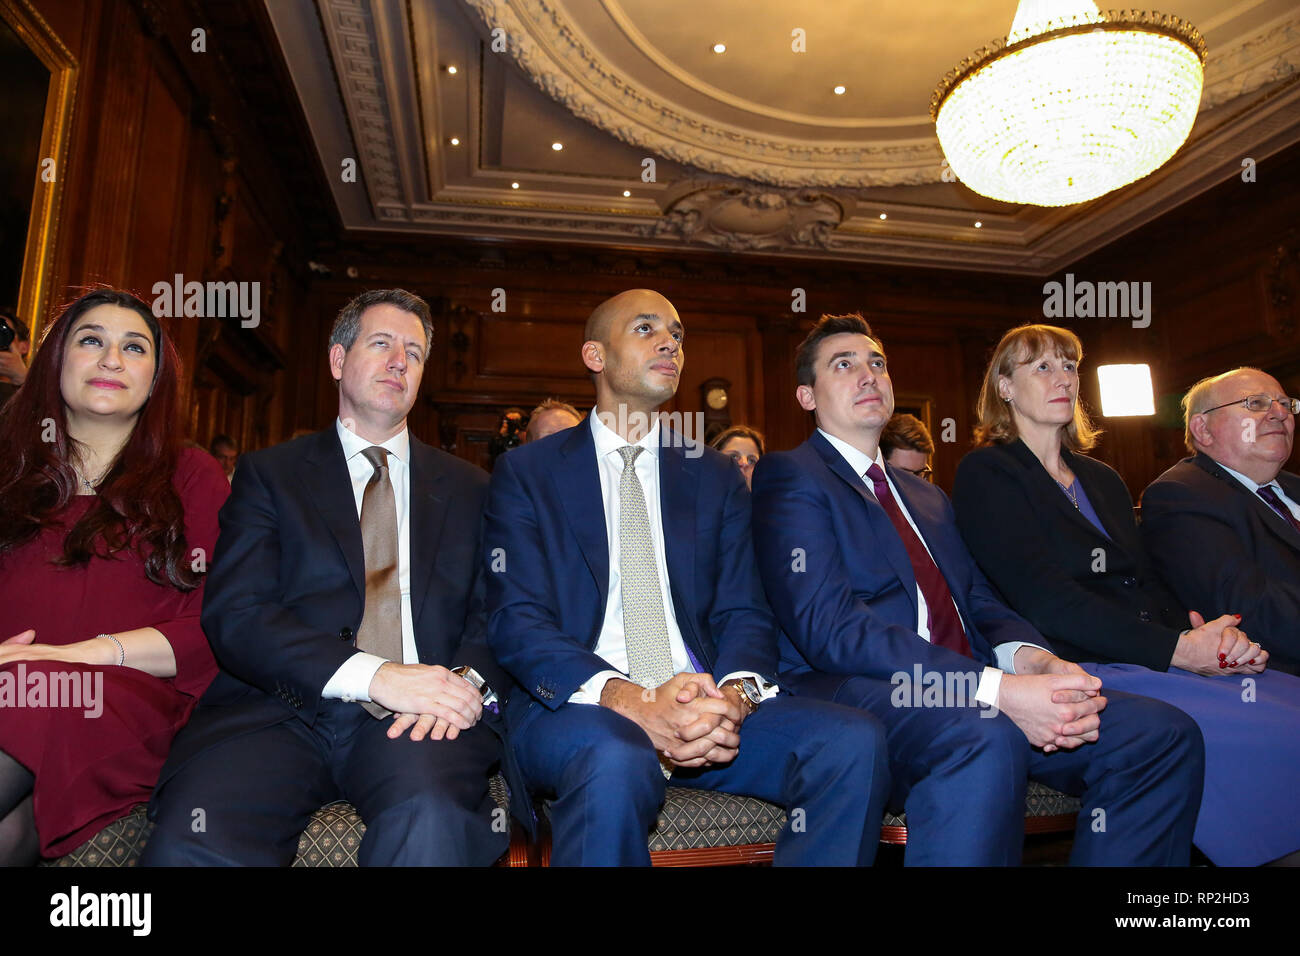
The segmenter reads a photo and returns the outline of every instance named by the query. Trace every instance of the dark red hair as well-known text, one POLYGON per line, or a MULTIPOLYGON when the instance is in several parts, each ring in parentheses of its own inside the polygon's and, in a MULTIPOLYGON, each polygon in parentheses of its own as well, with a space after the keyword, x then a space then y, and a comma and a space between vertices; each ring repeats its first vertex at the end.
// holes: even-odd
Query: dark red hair
POLYGON ((23 386, 0 410, 0 555, 16 549, 59 522, 59 516, 77 494, 78 478, 73 466, 75 440, 68 436, 65 404, 61 391, 61 376, 69 334, 82 315, 100 305, 114 305, 136 312, 150 329, 156 350, 153 389, 140 410, 130 436, 100 482, 97 501, 66 535, 63 552, 56 563, 65 566, 85 566, 91 558, 128 548, 140 555, 150 581, 188 591, 198 586, 201 577, 191 570, 184 535, 184 510, 173 482, 181 447, 178 426, 179 355, 147 304, 128 292, 101 287, 71 302, 45 331, 23 386))

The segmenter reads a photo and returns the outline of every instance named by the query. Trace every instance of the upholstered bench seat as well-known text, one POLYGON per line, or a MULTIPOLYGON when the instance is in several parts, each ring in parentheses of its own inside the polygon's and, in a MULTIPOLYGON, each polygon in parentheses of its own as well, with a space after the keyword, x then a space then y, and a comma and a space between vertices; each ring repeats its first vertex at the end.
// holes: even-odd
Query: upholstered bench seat
MULTIPOLYGON (((648 838, 652 862, 658 866, 691 866, 770 862, 777 836, 786 823, 786 813, 779 807, 755 798, 669 786, 664 805, 648 838)), ((366 827, 352 805, 339 801, 317 810, 300 839, 294 867, 355 867, 359 847, 366 827)), ((41 863, 46 866, 133 866, 137 862, 152 829, 142 804, 65 857, 41 863)), ((1068 832, 1080 807, 1079 800, 1031 781, 1027 791, 1025 813, 1027 833, 1068 832)), ((892 844, 907 843, 906 814, 886 814, 882 824, 881 841, 892 844)), ((505 862, 512 866, 528 865, 529 855, 517 832, 505 862)), ((504 779, 497 775, 489 785, 497 806, 508 811, 509 795, 504 779)), ((540 862, 549 863, 550 847, 548 833, 541 843, 540 862)))
MULTIPOLYGON (((357 855, 366 827, 356 810, 347 802, 335 802, 316 811, 300 838, 296 857, 292 865, 296 867, 344 867, 357 865, 357 855)), ((145 805, 139 805, 129 814, 106 827, 92 839, 63 857, 41 862, 43 866, 75 867, 88 866, 135 866, 154 826, 147 818, 145 805)), ((497 775, 489 782, 489 790, 498 807, 509 813, 509 792, 503 777, 497 775)), ((518 859, 517 841, 513 840, 508 854, 510 865, 522 865, 522 858, 518 859)))

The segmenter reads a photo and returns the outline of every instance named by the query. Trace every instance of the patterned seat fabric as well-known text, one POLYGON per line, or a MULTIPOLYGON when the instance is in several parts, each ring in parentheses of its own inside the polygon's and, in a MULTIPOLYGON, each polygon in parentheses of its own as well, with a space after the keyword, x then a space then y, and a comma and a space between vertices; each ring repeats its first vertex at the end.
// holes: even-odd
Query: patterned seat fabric
POLYGON ((786 823, 786 813, 782 808, 755 798, 669 786, 665 802, 650 836, 649 850, 656 851, 737 846, 749 844, 773 843, 786 823))
POLYGON ((125 867, 134 866, 142 853, 153 826, 147 819, 145 805, 138 805, 126 816, 111 823, 90 840, 64 856, 54 859, 41 861, 40 866, 75 867, 125 867))
MULTIPOLYGON (((316 812, 301 837, 293 867, 341 867, 357 865, 357 855, 365 825, 353 807, 345 802, 335 802, 316 812)), ((41 866, 77 867, 90 866, 135 866, 154 826, 147 819, 145 805, 138 805, 129 814, 106 827, 92 839, 63 857, 42 861, 41 866)), ((497 774, 489 783, 489 790, 494 802, 508 813, 509 792, 504 778, 497 774)))

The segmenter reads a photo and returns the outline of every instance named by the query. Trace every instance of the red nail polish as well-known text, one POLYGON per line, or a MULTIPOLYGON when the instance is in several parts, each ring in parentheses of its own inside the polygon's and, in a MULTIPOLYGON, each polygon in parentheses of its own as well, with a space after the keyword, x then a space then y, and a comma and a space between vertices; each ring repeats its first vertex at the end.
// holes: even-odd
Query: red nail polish
POLYGON ((1225 668, 1227 665, 1225 660, 1220 660, 1218 664, 1219 668, 1225 668))
POLYGON ((1257 663, 1257 659, 1251 659, 1250 663, 1252 664, 1252 665, 1257 663))
POLYGON ((1235 661, 1232 661, 1230 666, 1235 667, 1239 666, 1238 665, 1238 661, 1234 660, 1235 661))
POLYGON ((1222 653, 1221 653, 1219 655, 1218 653, 1218 658, 1221 662, 1226 660, 1226 654, 1222 653))

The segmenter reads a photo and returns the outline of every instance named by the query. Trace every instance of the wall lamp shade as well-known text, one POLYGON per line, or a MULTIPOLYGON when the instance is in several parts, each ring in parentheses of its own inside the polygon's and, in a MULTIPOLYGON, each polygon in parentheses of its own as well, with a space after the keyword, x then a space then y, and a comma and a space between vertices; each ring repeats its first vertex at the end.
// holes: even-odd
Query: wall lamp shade
POLYGON ((1206 45, 1196 28, 1178 17, 1132 10, 1112 11, 1104 17, 1091 0, 1021 0, 1010 34, 962 61, 941 80, 929 103, 938 138, 953 173, 974 192, 1005 202, 1044 206, 1064 206, 1089 201, 1149 175, 1168 161, 1188 138, 1200 105, 1206 45))
POLYGON ((1098 366, 1097 371, 1101 397, 1102 415, 1106 417, 1145 416, 1155 415, 1153 388, 1149 364, 1116 364, 1098 366))

